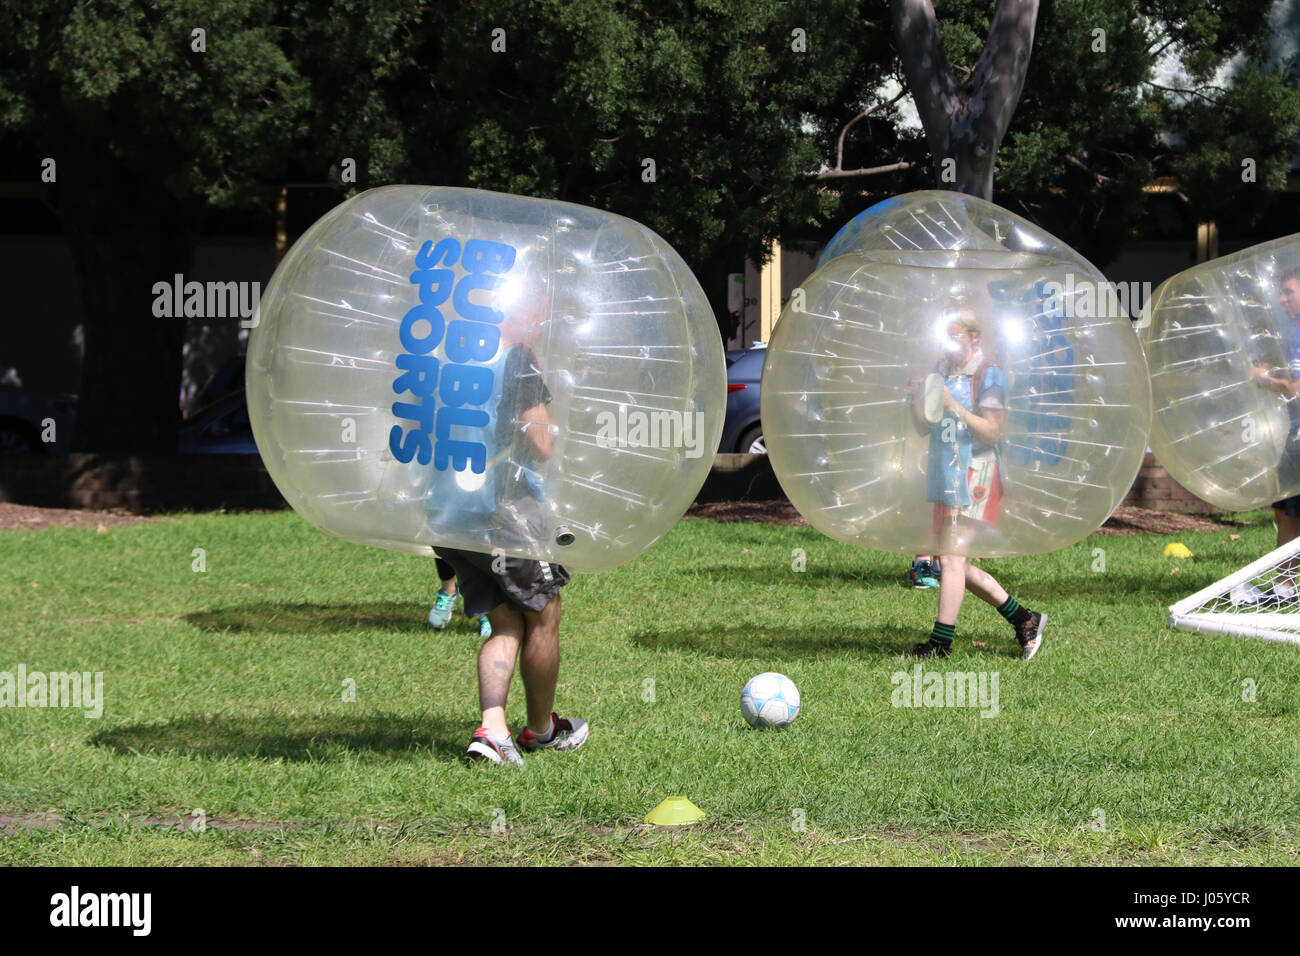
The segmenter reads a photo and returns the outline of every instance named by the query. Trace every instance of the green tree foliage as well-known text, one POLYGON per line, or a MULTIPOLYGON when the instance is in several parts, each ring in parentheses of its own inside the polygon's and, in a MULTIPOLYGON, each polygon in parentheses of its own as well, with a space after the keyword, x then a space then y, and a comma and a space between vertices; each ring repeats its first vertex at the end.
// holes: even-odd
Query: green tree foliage
MULTIPOLYGON (((1300 94, 1294 72, 1267 62, 1270 5, 1246 0, 1054 0, 1043 5, 1023 96, 999 155, 995 184, 996 200, 1039 221, 1099 263, 1110 259, 1124 242, 1152 226, 1153 198, 1142 189, 1159 177, 1173 177, 1196 217, 1242 227, 1257 219, 1283 185, 1300 129, 1300 94), (1243 181, 1243 160, 1255 160, 1255 182, 1243 181)), ((980 28, 992 4, 975 1, 945 5, 939 19, 954 18, 949 58, 957 63, 978 55, 980 28)))
POLYGON ((235 201, 281 170, 290 146, 305 133, 306 87, 280 46, 275 4, 253 0, 178 0, 164 4, 122 0, 93 3, 11 0, 0 7, 0 127, 40 158, 54 159, 57 179, 47 187, 71 239, 81 286, 86 347, 78 431, 81 446, 107 450, 175 450, 183 321, 153 316, 153 285, 187 270, 206 203, 235 201))
MULTIPOLYGON (((901 74, 887 0, 628 0, 430 4, 417 0, 173 0, 7 0, 0 13, 0 134, 34 156, 58 160, 58 181, 48 187, 72 240, 83 291, 86 337, 81 433, 103 449, 169 448, 176 424, 182 324, 152 316, 152 285, 186 269, 206 209, 243 203, 254 190, 291 180, 333 181, 342 192, 395 182, 459 185, 559 198, 625 214, 662 233, 696 270, 722 316, 723 277, 778 236, 826 235, 872 200, 933 183, 925 140, 881 90, 901 74), (840 158, 843 170, 903 165, 879 176, 818 178, 840 158), (357 162, 356 183, 339 179, 346 157, 357 162), (194 29, 206 29, 206 52, 194 50, 194 29)), ((1041 7, 1024 94, 997 157, 995 199, 1029 215, 1102 262, 1144 223, 1150 203, 1142 187, 1159 175, 1177 176, 1186 195, 1205 215, 1250 219, 1282 178, 1300 114, 1294 78, 1262 56, 1270 32, 1267 7, 1242 0, 1046 0, 1041 7), (1159 88, 1155 63, 1173 53, 1187 76, 1159 88), (1256 184, 1241 181, 1244 158, 1256 160, 1256 184), (1092 49, 1097 28, 1105 30, 1105 52, 1092 49), (1226 82, 1214 79, 1229 61, 1235 67, 1226 82)), ((947 0, 936 7, 947 58, 959 78, 974 65, 988 32, 993 0, 947 0)))
POLYGON ((835 192, 811 188, 805 173, 818 168, 839 131, 889 68, 888 32, 868 29, 855 2, 827 0, 800 6, 768 0, 715 0, 705 3, 580 0, 552 5, 505 0, 492 4, 446 5, 392 27, 391 42, 402 50, 373 113, 352 109, 340 114, 329 136, 340 150, 370 150, 365 185, 402 180, 453 184, 564 199, 632 216, 660 232, 693 264, 699 265, 722 254, 761 256, 766 242, 791 229, 832 224, 841 213, 835 192))

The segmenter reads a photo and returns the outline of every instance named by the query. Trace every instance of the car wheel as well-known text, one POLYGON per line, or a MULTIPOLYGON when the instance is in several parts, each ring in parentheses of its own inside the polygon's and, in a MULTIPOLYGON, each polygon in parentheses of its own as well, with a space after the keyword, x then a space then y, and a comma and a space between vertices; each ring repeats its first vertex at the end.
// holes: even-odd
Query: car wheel
POLYGON ((761 424, 757 424, 747 429, 742 435, 737 444, 737 453, 749 453, 766 455, 767 451, 761 424))

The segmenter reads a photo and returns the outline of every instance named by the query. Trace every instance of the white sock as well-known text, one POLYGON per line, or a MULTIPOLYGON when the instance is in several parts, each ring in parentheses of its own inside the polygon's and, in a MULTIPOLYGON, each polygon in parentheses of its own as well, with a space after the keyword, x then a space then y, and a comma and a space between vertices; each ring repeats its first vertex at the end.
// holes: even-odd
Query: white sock
POLYGON ((556 722, 553 714, 550 719, 550 721, 547 732, 541 735, 538 735, 538 739, 542 742, 549 742, 553 737, 556 730, 556 722))

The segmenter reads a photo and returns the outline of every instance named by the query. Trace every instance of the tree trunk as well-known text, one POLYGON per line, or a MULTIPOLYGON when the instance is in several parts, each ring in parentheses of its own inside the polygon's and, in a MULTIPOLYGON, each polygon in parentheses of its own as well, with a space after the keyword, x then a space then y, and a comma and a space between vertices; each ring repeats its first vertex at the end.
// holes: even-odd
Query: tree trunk
POLYGON ((930 146, 939 187, 969 193, 991 201, 996 154, 1018 103, 1030 60, 1039 0, 998 0, 985 46, 968 79, 958 85, 946 59, 931 0, 892 0, 892 14, 904 71, 930 146))
POLYGON ((155 283, 186 273, 192 260, 199 210, 176 201, 159 181, 130 172, 114 159, 107 144, 83 143, 65 152, 59 166, 60 204, 64 225, 69 232, 81 290, 85 350, 74 442, 75 450, 124 453, 175 452, 185 321, 184 317, 158 318, 153 313, 155 283))

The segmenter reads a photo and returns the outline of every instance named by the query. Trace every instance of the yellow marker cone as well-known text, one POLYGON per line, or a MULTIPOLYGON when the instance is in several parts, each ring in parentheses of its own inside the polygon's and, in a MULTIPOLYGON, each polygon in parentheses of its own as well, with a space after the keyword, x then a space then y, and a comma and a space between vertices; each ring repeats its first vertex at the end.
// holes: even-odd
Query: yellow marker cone
POLYGON ((645 822, 660 826, 675 826, 692 824, 705 819, 705 814, 687 798, 679 796, 673 796, 665 799, 645 817, 645 822))
POLYGON ((1163 552, 1164 556, 1170 556, 1180 558, 1187 558, 1193 556, 1192 552, 1182 543, 1174 542, 1166 546, 1163 552))

